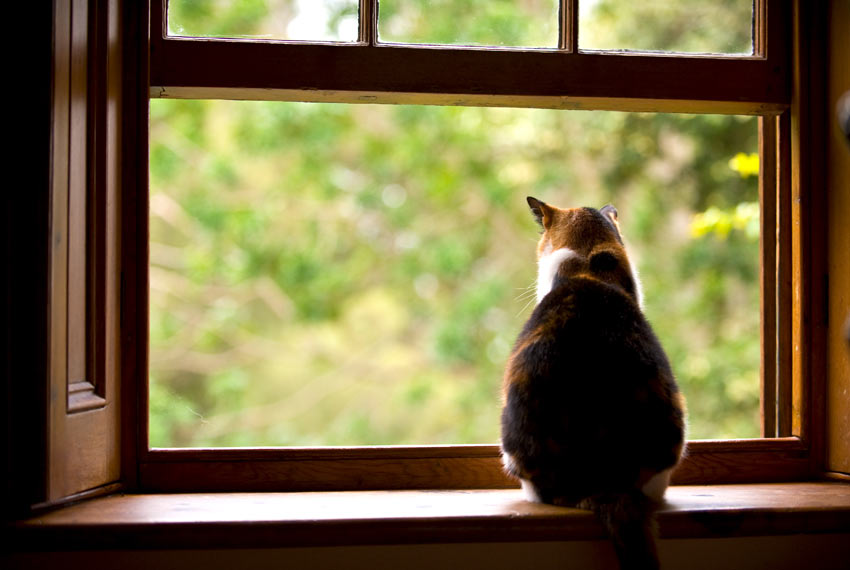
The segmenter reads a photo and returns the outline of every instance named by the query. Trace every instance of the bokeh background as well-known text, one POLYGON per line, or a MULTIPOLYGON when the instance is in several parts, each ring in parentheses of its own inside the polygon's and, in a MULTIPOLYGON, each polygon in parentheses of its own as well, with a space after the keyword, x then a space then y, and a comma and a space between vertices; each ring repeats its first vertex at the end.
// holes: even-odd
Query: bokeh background
MULTIPOLYGON (((522 109, 217 101, 151 100, 150 441, 152 447, 361 445, 491 443, 498 441, 501 375, 511 345, 534 301, 536 227, 524 201, 528 194, 560 206, 615 204, 644 288, 646 313, 667 350, 690 407, 690 438, 759 437, 759 302, 757 121, 753 117, 522 109)), ((682 2, 685 13, 671 9, 666 2, 582 1, 582 47, 591 48, 737 53, 751 51, 751 5, 747 2, 682 2)), ((549 47, 558 37, 537 23, 558 15, 552 1, 382 0, 380 32, 385 41, 549 47)), ((185 35, 343 41, 356 40, 356 1, 170 0, 170 31, 185 35)))

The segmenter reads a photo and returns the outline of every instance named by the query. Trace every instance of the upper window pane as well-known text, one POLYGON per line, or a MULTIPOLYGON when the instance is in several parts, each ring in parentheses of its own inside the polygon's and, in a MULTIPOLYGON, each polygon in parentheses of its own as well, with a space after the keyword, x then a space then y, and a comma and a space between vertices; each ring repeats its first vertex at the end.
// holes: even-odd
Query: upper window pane
POLYGON ((169 0, 167 18, 169 36, 266 39, 275 40, 330 41, 351 42, 358 40, 358 0, 169 0))
POLYGON ((558 47, 558 0, 381 0, 378 26, 380 41, 395 43, 529 47, 558 47))
POLYGON ((643 0, 639 2, 628 0, 580 0, 579 47, 585 50, 610 50, 655 51, 690 53, 741 54, 753 54, 753 0, 720 0, 709 2, 702 0, 643 0))

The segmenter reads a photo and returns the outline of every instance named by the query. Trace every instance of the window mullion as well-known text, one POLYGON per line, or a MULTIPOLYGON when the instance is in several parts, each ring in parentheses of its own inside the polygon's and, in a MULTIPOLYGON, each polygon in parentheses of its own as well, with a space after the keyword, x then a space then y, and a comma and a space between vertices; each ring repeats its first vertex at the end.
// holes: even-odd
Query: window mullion
POLYGON ((792 400, 793 396, 792 375, 792 320, 793 298, 792 260, 791 169, 791 145, 790 112, 785 112, 777 118, 776 152, 777 160, 776 187, 776 324, 777 332, 776 348, 777 398, 777 437, 792 436, 792 400))
POLYGON ((559 33, 559 49, 567 51, 571 53, 578 53, 579 17, 579 0, 560 0, 560 5, 559 14, 560 18, 559 33))
POLYGON ((777 367, 776 270, 776 178, 777 172, 776 151, 777 147, 776 116, 766 116, 759 119, 759 157, 760 169, 759 184, 760 220, 760 262, 761 360, 761 403, 762 437, 777 437, 777 367))
POLYGON ((378 0, 360 0, 359 9, 359 42, 366 45, 372 46, 376 45, 378 37, 377 29, 378 9, 378 0))

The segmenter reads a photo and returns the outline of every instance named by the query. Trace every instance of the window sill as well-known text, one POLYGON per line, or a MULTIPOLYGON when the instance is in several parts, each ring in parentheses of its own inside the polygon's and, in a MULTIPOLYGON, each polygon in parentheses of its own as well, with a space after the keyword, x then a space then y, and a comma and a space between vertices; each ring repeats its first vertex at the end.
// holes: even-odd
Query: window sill
MULTIPOLYGON (((135 549, 249 548, 447 543, 598 540, 604 538, 602 528, 590 512, 525 502, 519 490, 313 492, 309 493, 134 494, 114 495, 87 501, 12 524, 11 534, 19 552, 74 550, 135 549)), ((850 532, 850 483, 782 483, 768 484, 699 486, 675 486, 668 489, 667 504, 658 513, 660 538, 712 538, 850 532)))

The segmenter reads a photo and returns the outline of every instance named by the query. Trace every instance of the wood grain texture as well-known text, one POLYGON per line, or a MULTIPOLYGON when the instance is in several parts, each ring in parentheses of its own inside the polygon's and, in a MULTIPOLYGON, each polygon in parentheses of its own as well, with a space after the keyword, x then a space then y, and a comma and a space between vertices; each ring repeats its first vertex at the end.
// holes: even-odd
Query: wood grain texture
POLYGON ((812 471, 822 471, 824 466, 825 416, 826 337, 827 319, 826 241, 827 219, 826 214, 824 125, 826 114, 824 65, 826 61, 826 3, 794 2, 793 38, 792 93, 790 130, 792 163, 791 188, 793 304, 792 323, 792 433, 811 445, 812 471))
POLYGON ((61 190, 67 194, 68 238, 66 243, 67 251, 67 346, 67 370, 66 381, 68 385, 90 381, 88 334, 88 316, 87 273, 90 266, 88 261, 87 232, 89 225, 88 164, 89 152, 88 135, 89 131, 88 78, 89 47, 90 43, 88 28, 89 13, 87 0, 72 0, 70 8, 70 43, 68 47, 70 64, 68 87, 69 120, 68 185, 61 190))
MULTIPOLYGON (((11 530, 16 544, 42 549, 129 548, 187 548, 214 545, 218 548, 323 545, 483 542, 605 539, 602 527, 589 511, 526 502, 519 490, 397 491, 322 493, 276 493, 117 495, 96 499, 17 523, 11 530)), ((796 483, 769 485, 684 486, 671 488, 658 515, 661 538, 754 536, 847 531, 850 527, 850 485, 839 483, 796 483)))
POLYGON ((794 433, 792 425, 793 377, 793 347, 792 343, 793 317, 792 230, 791 180, 792 176, 790 113, 785 112, 777 118, 777 145, 776 216, 777 220, 776 255, 776 321, 777 339, 776 343, 777 359, 776 371, 777 377, 777 437, 789 437, 794 433))
POLYGON ((761 346, 760 379, 761 393, 760 404, 762 437, 777 437, 777 321, 776 317, 777 305, 776 277, 777 225, 777 117, 759 117, 759 199, 760 207, 759 256, 761 261, 759 265, 761 346))
MULTIPOLYGON (((359 448, 154 450, 140 453, 140 489, 151 492, 220 491, 293 491, 334 490, 504 488, 516 487, 517 483, 503 475, 498 445, 474 446, 392 447, 359 448)), ((809 456, 803 443, 797 438, 691 442, 686 457, 673 475, 674 484, 713 483, 740 483, 803 480, 809 475, 809 456)))
POLYGON ((500 458, 453 458, 343 459, 288 461, 191 461, 164 463, 141 463, 140 486, 147 490, 161 492, 188 491, 216 491, 237 489, 255 491, 280 491, 408 489, 504 488, 513 486, 513 482, 502 473, 500 458))
POLYGON ((48 503, 117 481, 120 476, 118 457, 119 423, 117 356, 119 284, 117 209, 119 192, 120 154, 115 147, 120 131, 120 0, 77 0, 54 4, 53 24, 54 42, 52 145, 50 303, 50 365, 48 410, 47 485, 44 498, 48 503))
POLYGON ((220 40, 165 39, 153 46, 151 66, 152 96, 270 99, 313 98, 324 93, 323 99, 356 102, 367 93, 376 102, 419 101, 425 104, 432 97, 435 104, 474 104, 479 96, 490 96, 491 104, 585 109, 608 108, 619 110, 680 110, 752 114, 777 112, 787 107, 791 97, 779 72, 783 67, 771 67, 766 60, 754 58, 722 58, 544 51, 496 50, 387 45, 373 46, 243 42, 220 40), (208 61, 217 61, 216 67, 203 64, 208 61), (268 69, 279 69, 281 73, 268 73, 268 69))
POLYGON ((829 322, 828 303, 829 292, 827 247, 828 243, 828 194, 826 190, 827 152, 827 121, 832 119, 832 109, 827 109, 827 77, 829 14, 829 3, 806 3, 807 9, 811 11, 808 32, 810 47, 808 69, 808 96, 811 103, 808 110, 810 160, 807 184, 810 197, 810 273, 807 277, 811 286, 810 308, 811 318, 809 334, 808 393, 804 424, 808 424, 809 433, 805 439, 811 443, 812 472, 824 472, 826 457, 826 412, 827 368, 828 356, 827 343, 829 322))
POLYGON ((259 89, 243 87, 152 86, 149 94, 151 98, 194 99, 218 99, 272 101, 288 101, 363 104, 386 104, 536 108, 546 108, 564 110, 602 110, 644 112, 697 113, 751 115, 771 115, 782 112, 785 106, 769 103, 753 103, 747 102, 623 97, 555 96, 521 94, 425 93, 390 92, 374 90, 274 89, 259 89))
POLYGON ((149 313, 148 254, 149 190, 149 107, 148 94, 149 24, 150 6, 147 0, 123 4, 121 16, 122 41, 121 108, 124 119, 121 124, 122 168, 120 172, 121 193, 119 202, 121 239, 119 245, 121 271, 119 288, 121 292, 119 337, 120 363, 120 381, 119 405, 121 416, 121 478, 126 487, 132 489, 138 486, 138 455, 148 447, 148 391, 147 386, 149 313))
MULTIPOLYGON (((847 217, 850 212, 850 144, 837 127, 835 119, 829 115, 826 129, 828 160, 827 180, 828 196, 828 244, 829 304, 827 414, 827 434, 828 442, 827 469, 850 474, 850 381, 850 345, 844 335, 850 333, 850 227, 847 217)), ((830 2, 830 59, 827 110, 835 109, 839 98, 850 91, 850 39, 847 32, 850 27, 850 2, 830 2)))

